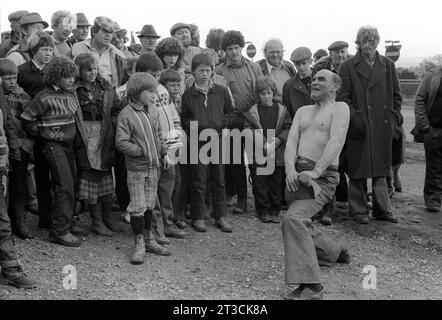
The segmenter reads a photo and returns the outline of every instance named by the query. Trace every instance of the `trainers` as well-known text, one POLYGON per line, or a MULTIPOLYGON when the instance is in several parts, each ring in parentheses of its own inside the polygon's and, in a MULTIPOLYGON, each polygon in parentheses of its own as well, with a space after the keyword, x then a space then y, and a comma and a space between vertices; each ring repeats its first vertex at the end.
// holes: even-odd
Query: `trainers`
POLYGON ((229 197, 226 199, 226 203, 227 207, 233 207, 235 202, 234 201, 234 197, 232 196, 233 197, 229 197))
POLYGON ((155 240, 158 244, 162 246, 167 245, 171 244, 170 243, 169 239, 168 238, 164 236, 159 236, 161 237, 155 238, 155 240))
POLYGON ((185 221, 179 220, 175 222, 175 225, 180 229, 185 229, 187 227, 187 223, 185 221))
POLYGON ((151 239, 147 241, 146 242, 145 247, 145 251, 156 255, 167 256, 171 255, 171 253, 169 249, 164 247, 156 242, 155 240, 151 239))
POLYGON ((323 300, 324 292, 322 285, 320 291, 314 291, 307 286, 305 286, 302 290, 299 297, 299 300, 323 300))
POLYGON ((12 263, 16 266, 9 267, 5 267, 5 263, 3 261, 2 263, 1 282, 4 284, 12 285, 18 288, 23 288, 30 289, 36 287, 36 282, 32 279, 27 276, 23 271, 21 266, 20 266, 18 261, 7 262, 7 264, 12 263))
POLYGON ((390 214, 388 215, 379 217, 375 217, 375 219, 381 221, 385 221, 393 223, 398 223, 398 219, 392 214, 390 214))
POLYGON ((286 300, 298 300, 300 297, 300 295, 305 285, 304 284, 300 284, 298 288, 282 296, 283 299, 286 300))
POLYGON ((361 215, 356 215, 354 218, 354 220, 360 224, 369 224, 369 219, 368 215, 363 215, 363 214, 361 215))
POLYGON ((277 224, 279 224, 281 221, 280 217, 278 216, 280 215, 273 215, 271 216, 272 218, 271 222, 277 224))
POLYGON ((332 224, 332 219, 328 216, 322 216, 319 220, 319 222, 323 225, 328 226, 332 224))
POLYGON ((430 212, 440 212, 440 206, 434 206, 428 205, 430 206, 426 206, 426 210, 430 212))
POLYGON ((348 202, 340 201, 336 201, 336 207, 337 207, 344 210, 348 209, 348 202))
POLYGON ((164 232, 167 237, 178 238, 184 238, 186 235, 186 233, 173 225, 164 228, 164 232))

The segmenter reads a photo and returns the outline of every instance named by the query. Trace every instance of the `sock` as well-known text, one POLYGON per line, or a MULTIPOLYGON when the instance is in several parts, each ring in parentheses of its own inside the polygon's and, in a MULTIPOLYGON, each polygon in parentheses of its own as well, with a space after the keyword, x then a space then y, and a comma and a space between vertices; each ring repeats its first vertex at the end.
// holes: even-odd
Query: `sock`
POLYGON ((144 216, 131 216, 130 222, 131 220, 131 226, 133 231, 135 235, 144 234, 145 227, 144 220, 144 216))

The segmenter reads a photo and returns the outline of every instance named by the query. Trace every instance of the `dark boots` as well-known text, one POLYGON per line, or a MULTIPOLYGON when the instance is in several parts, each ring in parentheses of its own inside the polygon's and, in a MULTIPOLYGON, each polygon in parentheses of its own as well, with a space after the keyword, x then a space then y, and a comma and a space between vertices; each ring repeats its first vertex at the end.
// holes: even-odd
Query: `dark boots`
POLYGON ((112 217, 112 197, 110 196, 103 196, 105 197, 100 197, 99 201, 101 202, 102 210, 102 214, 104 223, 108 229, 112 230, 111 231, 119 233, 124 231, 124 228, 122 224, 119 220, 112 217))
POLYGON ((11 261, 0 261, 1 270, 1 274, 0 283, 6 285, 12 285, 18 288, 33 288, 36 286, 36 282, 30 278, 24 273, 22 268, 18 260, 13 260, 11 261))
POLYGON ((131 226, 133 231, 135 235, 135 247, 134 252, 130 260, 131 263, 136 265, 144 263, 145 251, 145 244, 144 239, 145 225, 144 216, 131 216, 131 226))
POLYGON ((92 221, 92 231, 101 236, 111 237, 113 236, 113 232, 104 224, 103 220, 102 207, 102 203, 98 203, 94 205, 89 205, 92 221))

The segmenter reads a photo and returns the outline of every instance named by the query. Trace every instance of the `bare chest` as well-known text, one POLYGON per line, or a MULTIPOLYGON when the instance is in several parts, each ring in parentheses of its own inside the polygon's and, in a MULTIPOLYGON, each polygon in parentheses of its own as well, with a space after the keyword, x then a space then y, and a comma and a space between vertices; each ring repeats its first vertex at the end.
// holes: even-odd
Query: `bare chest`
POLYGON ((318 111, 313 109, 309 110, 303 114, 300 120, 300 132, 318 133, 329 132, 331 123, 331 113, 328 109, 318 111))

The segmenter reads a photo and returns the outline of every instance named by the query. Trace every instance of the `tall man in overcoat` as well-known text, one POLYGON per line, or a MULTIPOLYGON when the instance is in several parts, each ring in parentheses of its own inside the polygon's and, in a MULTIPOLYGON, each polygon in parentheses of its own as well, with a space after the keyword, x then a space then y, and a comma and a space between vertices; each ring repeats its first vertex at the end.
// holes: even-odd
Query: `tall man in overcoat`
POLYGON ((395 66, 393 61, 383 56, 376 50, 380 40, 379 34, 376 28, 369 26, 362 26, 358 32, 356 42, 358 49, 356 55, 342 63, 339 73, 342 80, 342 89, 338 100, 345 101, 350 107, 350 123, 347 135, 347 166, 349 178, 349 213, 357 221, 363 224, 369 223, 369 208, 364 189, 365 178, 372 178, 373 200, 373 217, 378 220, 383 220, 396 223, 397 219, 393 215, 385 177, 389 175, 391 166, 392 140, 392 135, 403 122, 401 111, 402 98, 395 66))

